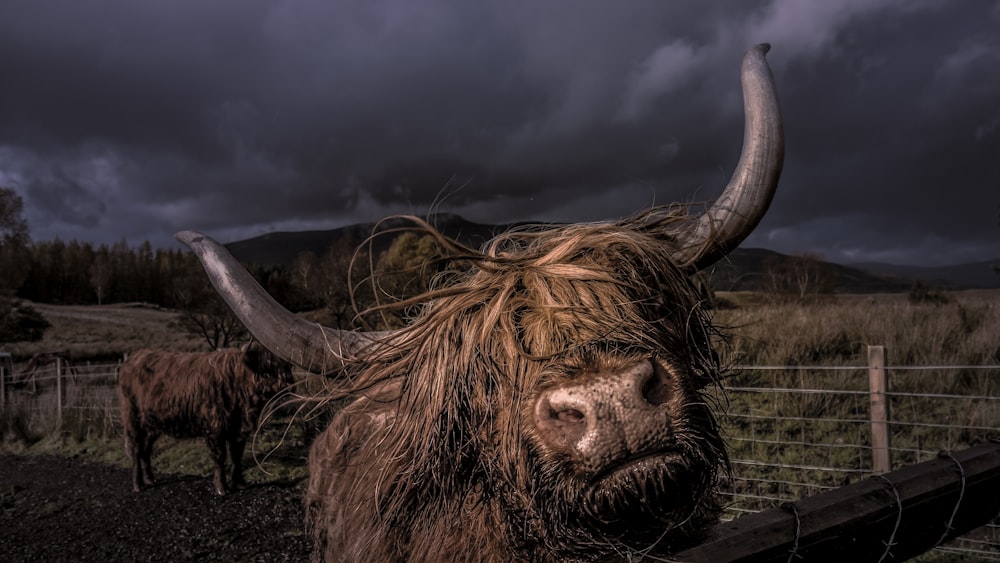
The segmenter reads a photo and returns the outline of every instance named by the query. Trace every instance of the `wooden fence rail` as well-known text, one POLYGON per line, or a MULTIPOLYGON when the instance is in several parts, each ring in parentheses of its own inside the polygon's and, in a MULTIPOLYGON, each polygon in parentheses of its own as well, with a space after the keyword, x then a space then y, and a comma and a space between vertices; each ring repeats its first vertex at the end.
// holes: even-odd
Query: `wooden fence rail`
POLYGON ((951 454, 942 454, 936 459, 912 465, 844 487, 718 525, 707 542, 676 555, 678 561, 701 562, 737 561, 741 562, 802 561, 832 562, 901 561, 928 551, 944 542, 984 525, 1000 516, 1000 442, 994 441, 951 454))

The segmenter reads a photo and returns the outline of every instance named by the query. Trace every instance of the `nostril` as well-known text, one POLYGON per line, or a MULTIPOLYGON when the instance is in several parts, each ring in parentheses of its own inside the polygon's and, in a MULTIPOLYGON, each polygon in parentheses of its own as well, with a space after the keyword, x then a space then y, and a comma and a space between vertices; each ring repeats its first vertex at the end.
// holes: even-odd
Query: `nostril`
POLYGON ((570 408, 557 411, 552 409, 550 413, 550 417, 566 423, 582 423, 585 417, 583 413, 576 409, 570 408))
POLYGON ((535 411, 535 423, 541 437, 549 446, 569 453, 573 451, 574 445, 584 436, 588 429, 587 405, 579 396, 564 389, 557 389, 543 393, 536 404, 535 411))
POLYGON ((650 404, 656 406, 666 403, 670 399, 669 376, 660 366, 655 366, 647 380, 642 383, 641 392, 642 397, 650 404))

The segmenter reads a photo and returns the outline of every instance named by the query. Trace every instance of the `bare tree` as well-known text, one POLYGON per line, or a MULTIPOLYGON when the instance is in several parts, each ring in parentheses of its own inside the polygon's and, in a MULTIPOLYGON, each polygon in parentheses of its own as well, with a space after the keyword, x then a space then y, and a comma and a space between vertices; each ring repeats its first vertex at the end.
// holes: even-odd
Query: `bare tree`
POLYGON ((303 251, 296 256, 291 267, 291 282, 308 300, 314 300, 320 295, 317 286, 319 281, 319 259, 315 253, 311 251, 303 251))
MULTIPOLYGON (((993 266, 994 271, 996 274, 1000 274, 1000 264, 993 266)), ((998 224, 1000 224, 1000 207, 998 207, 998 211, 997 216, 998 224)))
POLYGON ((820 294, 832 291, 834 275, 829 265, 824 262, 819 255, 808 253, 797 255, 781 256, 766 260, 764 277, 767 290, 774 296, 789 295, 800 301, 807 301, 815 298, 820 294))
POLYGON ((96 254, 93 262, 89 268, 90 282, 97 296, 98 305, 103 304, 104 299, 107 295, 110 272, 110 259, 106 247, 102 247, 96 254))
POLYGON ((831 285, 829 271, 819 255, 809 253, 793 256, 793 260, 789 262, 789 275, 792 281, 799 300, 804 300, 809 296, 813 296, 828 291, 831 285))
MULTIPOLYGON (((435 277, 449 267, 450 262, 445 258, 441 246, 433 236, 420 234, 413 232, 406 232, 396 237, 390 246, 379 259, 369 285, 375 306, 385 305, 404 300, 423 294, 429 290, 435 277)), ((378 319, 382 324, 382 328, 393 328, 405 324, 405 317, 412 312, 391 307, 387 314, 380 314, 378 319)))
MULTIPOLYGON (((317 285, 322 294, 322 298, 334 326, 343 329, 349 329, 356 328, 354 320, 358 312, 355 306, 356 302, 349 279, 349 274, 352 263, 357 256, 359 265, 367 262, 364 258, 367 254, 355 255, 355 249, 349 241, 342 240, 330 246, 324 254, 317 270, 317 285)), ((369 300, 363 299, 363 306, 367 306, 369 300)))
POLYGON ((29 248, 30 238, 27 222, 23 215, 23 200, 12 188, 0 187, 0 296, 12 297, 24 282, 28 274, 30 258, 29 248))
POLYGON ((246 339, 248 334, 245 328, 212 288, 204 273, 196 264, 192 264, 192 268, 176 281, 175 296, 178 304, 181 309, 180 324, 182 328, 205 339, 211 351, 229 347, 234 343, 246 339))
POLYGON ((11 188, 0 187, 0 341, 12 342, 25 340, 36 341, 42 338, 44 331, 51 325, 37 310, 14 297, 27 278, 31 257, 29 250, 30 238, 27 223, 23 215, 23 199, 11 188))

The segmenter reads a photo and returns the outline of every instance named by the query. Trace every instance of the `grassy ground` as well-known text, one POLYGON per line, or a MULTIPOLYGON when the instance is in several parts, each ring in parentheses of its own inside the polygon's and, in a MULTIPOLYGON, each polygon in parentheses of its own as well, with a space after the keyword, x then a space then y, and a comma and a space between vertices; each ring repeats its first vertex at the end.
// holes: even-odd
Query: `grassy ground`
MULTIPOLYGON (((65 413, 60 428, 29 426, 25 411, 6 411, 0 420, 0 454, 33 455, 55 455, 72 457, 124 467, 130 467, 130 462, 125 453, 117 411, 76 410, 65 413)), ((244 459, 245 475, 250 482, 279 481, 302 481, 307 475, 307 459, 309 443, 316 430, 307 423, 295 421, 287 414, 277 416, 263 425, 248 444, 244 459)), ((175 439, 165 435, 157 441, 152 460, 154 471, 159 474, 178 474, 211 477, 213 468, 204 439, 175 439)))
POLYGON ((1000 342, 995 338, 1000 332, 1000 289, 946 293, 952 301, 942 304, 908 302, 906 294, 852 295, 830 297, 806 304, 761 302, 760 296, 753 294, 721 294, 726 301, 738 304, 735 308, 719 310, 715 322, 728 328, 733 337, 730 358, 733 363, 749 365, 844 365, 856 364, 868 345, 884 345, 889 351, 888 362, 895 365, 1000 363, 1000 342))
POLYGON ((26 362, 33 354, 53 352, 68 352, 75 361, 105 361, 111 359, 119 359, 125 354, 140 348, 160 348, 179 351, 208 351, 206 341, 183 331, 177 326, 177 312, 141 304, 126 304, 98 306, 64 306, 40 304, 30 304, 52 324, 39 342, 0 343, 0 351, 10 352, 17 361, 26 362))

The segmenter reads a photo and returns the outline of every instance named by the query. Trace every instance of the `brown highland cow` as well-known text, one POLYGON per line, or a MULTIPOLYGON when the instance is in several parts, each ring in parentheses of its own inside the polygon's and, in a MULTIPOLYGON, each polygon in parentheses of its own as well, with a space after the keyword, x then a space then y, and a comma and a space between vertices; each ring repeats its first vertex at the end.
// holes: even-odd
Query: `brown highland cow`
POLYGON ((222 496, 231 488, 245 486, 242 473, 242 458, 247 437, 256 429, 262 410, 269 400, 292 384, 291 365, 275 356, 259 344, 254 343, 241 350, 226 350, 204 353, 177 353, 153 350, 140 350, 131 354, 120 369, 119 386, 126 451, 132 461, 132 485, 135 492, 154 482, 150 459, 154 442, 163 434, 179 438, 205 437, 214 463, 214 488, 222 496), (224 475, 227 446, 232 460, 231 480, 227 483, 224 475))
POLYGON ((704 389, 719 383, 720 362, 711 345, 714 331, 688 276, 718 261, 745 238, 762 218, 774 194, 783 160, 783 133, 775 91, 763 45, 748 50, 741 68, 747 121, 742 156, 731 181, 713 207, 692 218, 679 206, 654 208, 617 222, 541 227, 502 234, 475 252, 439 237, 440 241, 472 264, 462 277, 421 296, 419 312, 404 329, 377 333, 340 331, 302 321, 278 305, 217 242, 192 231, 177 234, 198 255, 218 291, 257 338, 279 356, 316 373, 338 372, 338 386, 330 398, 354 397, 312 446, 305 518, 315 543, 314 559, 336 561, 587 561, 613 555, 668 554, 698 541, 719 512, 714 487, 729 461, 704 389))

